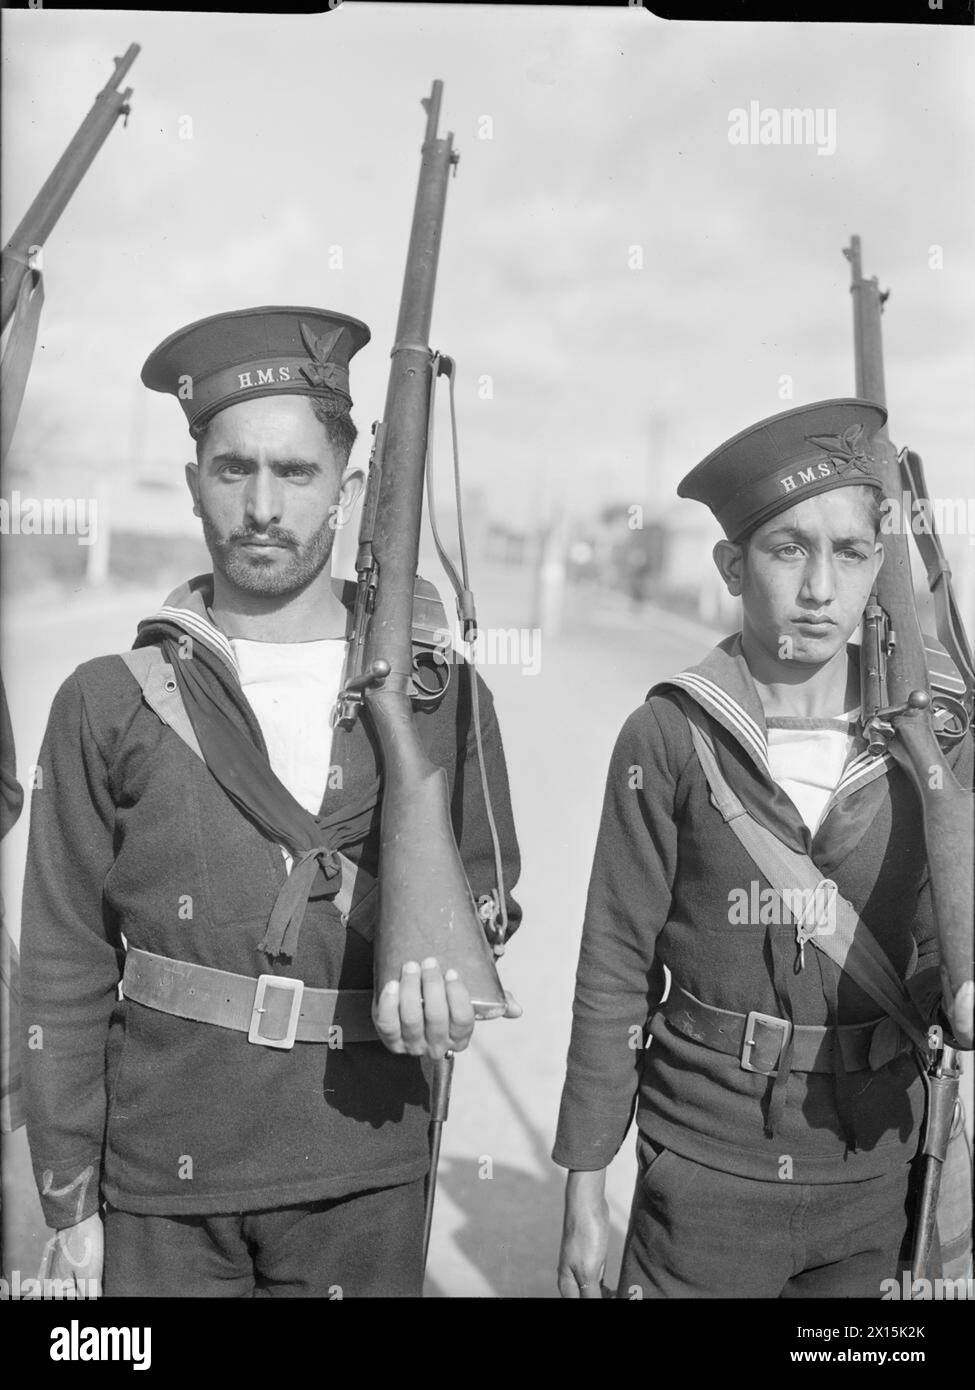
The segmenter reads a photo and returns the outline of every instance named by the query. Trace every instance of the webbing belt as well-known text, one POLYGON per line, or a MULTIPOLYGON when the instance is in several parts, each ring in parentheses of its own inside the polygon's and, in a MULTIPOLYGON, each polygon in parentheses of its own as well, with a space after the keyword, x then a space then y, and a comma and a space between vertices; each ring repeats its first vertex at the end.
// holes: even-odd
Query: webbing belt
POLYGON ((310 988, 297 978, 265 974, 256 978, 157 955, 137 948, 129 948, 122 981, 123 998, 168 1014, 246 1033, 250 1042, 269 1047, 291 1049, 295 1042, 323 1042, 336 1049, 350 1043, 379 1040, 371 1016, 372 990, 335 990, 310 988))
POLYGON ((776 1075, 781 1054, 791 1032, 793 1043, 791 1071, 834 1074, 836 1067, 836 1050, 838 1046, 846 1073, 878 1068, 892 1060, 890 1043, 899 1051, 907 1051, 911 1045, 906 1036, 897 1041, 888 1038, 883 1019, 855 1025, 823 1026, 791 1024, 788 1020, 754 1011, 744 1014, 705 1004, 673 981, 669 995, 651 1020, 650 1033, 661 1017, 679 1034, 716 1051, 739 1057, 741 1069, 769 1076, 776 1075))

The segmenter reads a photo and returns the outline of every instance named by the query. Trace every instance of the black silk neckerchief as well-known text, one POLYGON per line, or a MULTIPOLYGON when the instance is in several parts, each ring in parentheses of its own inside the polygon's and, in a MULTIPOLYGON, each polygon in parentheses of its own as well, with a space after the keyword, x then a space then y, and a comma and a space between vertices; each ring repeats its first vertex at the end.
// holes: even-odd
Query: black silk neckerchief
POLYGON ((175 624, 160 622, 141 632, 139 646, 158 641, 173 672, 207 767, 234 804, 269 839, 285 847, 294 860, 288 878, 279 891, 259 948, 271 960, 295 958, 301 924, 318 868, 337 890, 341 871, 337 850, 362 840, 370 828, 379 796, 380 782, 377 777, 358 801, 318 817, 309 813, 276 776, 265 751, 254 739, 252 713, 240 688, 233 683, 220 658, 195 641, 191 658, 181 655, 182 630, 175 624))

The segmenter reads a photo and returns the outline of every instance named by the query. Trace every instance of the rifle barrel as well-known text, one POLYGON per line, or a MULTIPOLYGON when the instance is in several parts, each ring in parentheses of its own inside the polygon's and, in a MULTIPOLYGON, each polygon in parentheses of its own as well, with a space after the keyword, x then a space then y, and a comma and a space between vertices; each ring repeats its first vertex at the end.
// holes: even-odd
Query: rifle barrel
MULTIPOLYGON (((851 264, 851 293, 853 297, 856 389, 858 397, 886 406, 886 398, 881 331, 881 311, 886 295, 880 292, 877 276, 867 280, 863 278, 860 236, 854 235, 844 253, 851 264)), ((883 437, 887 438, 886 425, 882 431, 883 437)))
POLYGON ((107 137, 119 115, 127 114, 132 88, 119 92, 117 88, 140 51, 140 45, 132 43, 121 58, 116 59, 113 73, 107 84, 98 94, 93 105, 2 252, 2 294, 0 298, 0 329, 5 328, 15 308, 21 284, 30 267, 31 257, 45 242, 107 137))

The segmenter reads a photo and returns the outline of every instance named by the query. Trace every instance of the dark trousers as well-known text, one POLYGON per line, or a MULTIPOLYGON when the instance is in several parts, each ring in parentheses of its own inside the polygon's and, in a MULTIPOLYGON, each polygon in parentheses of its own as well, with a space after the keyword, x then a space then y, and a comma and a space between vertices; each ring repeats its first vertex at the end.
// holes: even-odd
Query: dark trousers
POLYGON ((641 1135, 638 1141, 639 1170, 620 1274, 617 1298, 719 1297, 732 1298, 882 1297, 881 1280, 898 1276, 898 1259, 908 1224, 909 1163, 905 1161, 883 1176, 854 1183, 803 1185, 753 1180, 710 1169, 650 1143, 641 1135))
POLYGON ((356 1297, 421 1297, 423 1280, 422 1257, 425 1179, 411 1183, 358 1193, 342 1198, 277 1209, 218 1216, 158 1216, 134 1214, 109 1207, 105 1216, 104 1294, 108 1297, 234 1297, 275 1296, 332 1299, 356 1297))

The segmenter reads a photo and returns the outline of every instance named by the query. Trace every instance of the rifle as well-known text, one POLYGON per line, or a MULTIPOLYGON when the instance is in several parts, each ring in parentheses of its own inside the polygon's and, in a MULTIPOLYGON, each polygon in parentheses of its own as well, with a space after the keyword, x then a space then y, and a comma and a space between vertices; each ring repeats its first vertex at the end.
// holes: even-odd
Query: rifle
POLYGON ((0 331, 4 330, 16 311, 16 319, 3 358, 3 429, 0 457, 7 453, 29 373, 43 298, 40 257, 45 242, 120 115, 128 116, 131 87, 119 93, 117 88, 141 50, 134 42, 122 57, 115 59, 115 70, 19 224, 0 256, 0 331))
MULTIPOLYGON (((902 524, 884 528, 885 558, 865 613, 865 649, 868 653, 862 720, 865 734, 872 747, 884 746, 912 781, 920 801, 940 952, 942 989, 954 1036, 963 1048, 973 1045, 973 814, 971 790, 959 785, 943 753, 939 737, 950 742, 966 736, 970 725, 972 657, 952 600, 944 610, 954 615, 951 624, 939 623, 940 633, 956 644, 954 653, 965 698, 958 700, 958 684, 946 690, 947 682, 932 683, 917 615, 907 539, 902 524)), ((875 279, 863 279, 859 237, 843 252, 851 262, 856 348, 856 387, 858 396, 885 406, 880 315, 884 298, 875 279)), ((890 515, 897 517, 906 486, 912 483, 910 450, 896 454, 885 426, 876 437, 874 452, 890 515)), ((950 570, 941 556, 939 580, 941 596, 950 596, 950 570)))
MULTIPOLYGON (((434 81, 430 96, 421 102, 428 116, 383 420, 376 424, 356 562, 357 590, 347 668, 335 719, 349 728, 364 705, 377 732, 383 769, 374 978, 377 999, 387 982, 399 979, 405 961, 435 957, 443 970, 454 967, 469 991, 477 1019, 501 1016, 506 1000, 452 831, 447 771, 429 760, 420 741, 411 702, 414 667, 412 638, 414 598, 424 484, 432 422, 432 397, 436 374, 452 375, 453 362, 430 351, 429 336, 448 178, 459 157, 452 147, 452 133, 437 138, 443 82, 434 81)), ((473 719, 477 730, 476 678, 472 673, 473 719)))
MULTIPOLYGON (((13 435, 29 375, 44 295, 41 267, 42 247, 120 114, 127 118, 132 88, 116 91, 141 49, 134 42, 116 62, 112 75, 0 255, 0 333, 14 319, 0 365, 0 461, 5 460, 13 435)), ((17 1005, 18 955, 2 927, 3 977, 0 981, 0 1051, 3 1075, 0 1100, 5 1132, 23 1125, 16 1034, 10 1022, 17 1005)), ((15 779, 16 759, 6 704, 0 681, 3 721, 4 834, 8 828, 8 799, 11 825, 18 817, 23 795, 15 779)))
MULTIPOLYGON (((873 451, 885 493, 885 512, 901 524, 883 527, 885 558, 864 612, 861 656, 862 728, 872 752, 888 751, 914 784, 920 802, 941 965, 942 995, 955 1040, 963 1049, 972 1047, 973 903, 973 814, 971 790, 958 783, 940 745, 970 736, 974 678, 971 652, 951 590, 950 571, 928 513, 918 529, 915 512, 919 495, 926 502, 920 458, 906 448, 897 455, 885 427, 877 434, 873 451), (907 538, 903 522, 908 509, 938 610, 938 634, 954 664, 945 669, 941 652, 926 647, 918 622, 907 538)), ((913 1278, 924 1277, 929 1266, 943 1166, 958 1097, 961 1059, 937 1026, 928 1032, 928 1103, 923 1146, 924 1165, 911 1260, 913 1278)), ((843 252, 851 263, 857 396, 885 406, 881 324, 882 306, 889 294, 880 292, 877 278, 863 278, 859 236, 843 252)))

